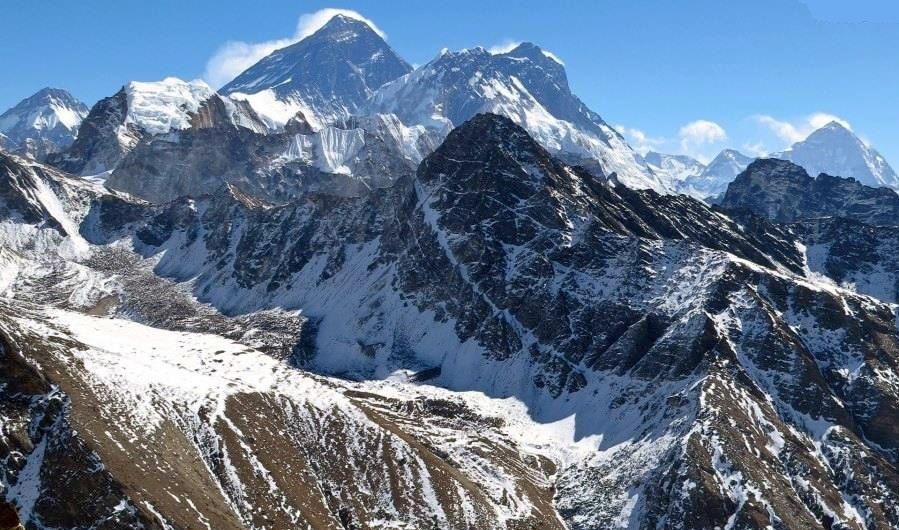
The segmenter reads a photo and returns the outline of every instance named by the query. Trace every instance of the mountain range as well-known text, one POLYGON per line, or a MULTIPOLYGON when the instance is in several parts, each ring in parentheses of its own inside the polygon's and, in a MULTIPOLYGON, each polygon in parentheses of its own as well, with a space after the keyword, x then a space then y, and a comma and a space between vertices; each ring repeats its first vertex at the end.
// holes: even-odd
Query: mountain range
MULTIPOLYGON (((801 166, 812 175, 824 174, 850 177, 867 186, 888 188, 899 192, 899 178, 883 156, 866 144, 844 125, 834 121, 812 132, 807 138, 782 151, 769 154, 764 157, 791 161, 801 166)), ((706 165, 686 155, 672 155, 648 152, 644 157, 652 170, 675 191, 703 199, 720 197, 726 191, 727 187, 754 159, 735 150, 726 149, 706 165)))
POLYGON ((751 163, 754 159, 735 150, 725 149, 706 165, 687 155, 671 155, 654 152, 648 152, 644 157, 651 169, 665 181, 671 183, 670 187, 678 193, 682 193, 701 199, 713 198, 722 194, 726 189, 729 183, 751 163))
POLYGON ((217 92, 201 81, 130 82, 89 109, 69 147, 47 154, 0 149, 0 522, 32 528, 399 529, 899 529, 899 332, 895 326, 899 286, 899 195, 858 175, 819 174, 798 164, 814 150, 841 153, 813 159, 861 170, 844 146, 878 157, 849 131, 828 130, 789 151, 796 161, 722 153, 706 166, 687 157, 635 152, 616 131, 572 93, 557 57, 528 42, 500 54, 479 48, 441 54, 413 70, 366 22, 338 15, 306 39, 270 54, 217 92))
MULTIPOLYGON (((636 189, 652 189, 660 193, 684 193, 698 198, 714 200, 753 158, 727 148, 707 165, 688 156, 657 153, 637 154, 612 127, 571 92, 563 64, 552 53, 526 42, 499 54, 477 47, 456 52, 443 50, 431 61, 413 70, 367 22, 337 14, 315 33, 260 60, 217 91, 234 124, 261 134, 283 134, 293 119, 315 131, 335 127, 346 130, 360 121, 382 124, 401 157, 418 163, 454 126, 484 111, 508 116, 524 128, 546 148, 569 163, 580 164, 605 177, 636 189)), ((72 145, 87 108, 66 93, 45 89, 4 114, 10 118, 0 122, 0 144, 12 151, 30 155, 73 173, 108 176, 141 139, 187 128, 189 116, 216 92, 202 81, 187 82, 170 78, 156 83, 129 82, 120 92, 95 105, 81 140, 72 145), (15 117, 31 112, 30 122, 46 125, 3 125, 29 121, 15 117), (52 135, 43 131, 58 123, 67 125, 52 135), (66 104, 45 102, 50 94, 66 104)), ((838 122, 832 122, 784 151, 766 156, 794 161, 814 174, 825 173, 855 178, 864 184, 899 189, 899 178, 882 156, 838 122)), ((322 153, 321 159, 354 159, 357 144, 338 141, 333 147, 350 151, 322 153)), ((348 165, 317 164, 326 174, 340 167, 347 173, 348 165)))

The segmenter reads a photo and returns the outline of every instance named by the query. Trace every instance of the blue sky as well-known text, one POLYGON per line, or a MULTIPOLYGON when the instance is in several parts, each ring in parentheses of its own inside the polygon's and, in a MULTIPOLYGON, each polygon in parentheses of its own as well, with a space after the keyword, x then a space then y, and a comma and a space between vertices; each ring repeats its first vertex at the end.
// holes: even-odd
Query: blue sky
POLYGON ((837 116, 899 167, 899 8, 886 1, 788 0, 637 0, 547 1, 457 0, 450 2, 378 1, 356 2, 189 0, 50 2, 4 0, 2 22, 0 108, 7 108, 45 85, 66 88, 89 104, 116 91, 127 80, 156 80, 171 75, 187 79, 208 76, 207 63, 230 40, 252 45, 296 36, 299 17, 329 7, 352 8, 373 21, 387 36, 389 44, 411 63, 424 64, 443 47, 453 49, 526 40, 539 44, 564 59, 573 90, 610 123, 622 127, 634 147, 688 153, 706 159, 725 146, 749 152, 776 151, 808 133, 812 127, 837 116))

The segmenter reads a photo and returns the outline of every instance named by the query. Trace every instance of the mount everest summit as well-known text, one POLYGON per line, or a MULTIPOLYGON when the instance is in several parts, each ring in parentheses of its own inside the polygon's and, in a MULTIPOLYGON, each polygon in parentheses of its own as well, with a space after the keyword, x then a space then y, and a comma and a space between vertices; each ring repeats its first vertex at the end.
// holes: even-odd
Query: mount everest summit
POLYGON ((364 21, 337 15, 312 35, 264 58, 217 92, 201 81, 128 82, 89 109, 68 145, 43 153, 9 147, 23 136, 2 134, 0 164, 0 514, 13 513, 25 528, 286 529, 878 529, 899 528, 899 334, 895 325, 899 278, 899 202, 884 161, 847 130, 825 130, 777 157, 755 160, 728 149, 706 165, 684 156, 634 152, 617 132, 570 91, 564 67, 552 54, 529 42, 495 55, 482 48, 444 52, 414 70, 364 21))
POLYGON ((299 112, 316 128, 359 114, 365 107, 368 100, 379 87, 404 75, 412 70, 367 23, 342 15, 337 15, 312 35, 292 45, 274 52, 246 70, 220 89, 221 93, 247 100, 273 124, 283 125, 299 112))

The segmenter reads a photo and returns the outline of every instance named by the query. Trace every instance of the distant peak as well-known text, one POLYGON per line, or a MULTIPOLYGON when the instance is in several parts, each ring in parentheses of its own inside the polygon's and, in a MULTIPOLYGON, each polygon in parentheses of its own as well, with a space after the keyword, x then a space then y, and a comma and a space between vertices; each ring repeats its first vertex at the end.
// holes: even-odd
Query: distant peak
POLYGON ((643 157, 650 164, 658 166, 663 163, 664 160, 676 160, 686 164, 700 164, 700 162, 691 156, 683 154, 669 154, 652 151, 648 151, 643 157))
POLYGON ((470 48, 464 48, 460 50, 456 51, 450 50, 443 54, 444 55, 454 56, 473 55, 491 55, 489 51, 483 46, 478 45, 470 48))
POLYGON ((340 12, 332 17, 322 26, 307 38, 324 37, 329 37, 341 35, 346 35, 350 33, 360 36, 366 35, 375 36, 381 39, 387 37, 384 33, 367 21, 340 12))
POLYGON ((721 151, 714 159, 719 160, 724 159, 734 161, 748 161, 754 158, 746 155, 736 149, 728 148, 721 151))
POLYGON ((63 97, 67 97, 71 98, 72 96, 69 92, 63 89, 50 87, 44 87, 35 93, 34 96, 48 96, 63 97))
POLYGON ((519 44, 514 50, 523 51, 529 50, 542 51, 540 47, 533 43, 528 41, 524 41, 519 44))
POLYGON ((849 131, 851 130, 838 121, 834 120, 827 123, 822 129, 838 130, 849 131))
POLYGON ((187 81, 171 76, 158 81, 129 81, 125 86, 126 91, 158 91, 172 89, 188 88, 205 91, 212 92, 211 87, 205 82, 199 79, 195 80, 187 81))
POLYGON ((530 42, 522 42, 508 52, 503 54, 512 57, 518 57, 529 58, 536 61, 541 62, 547 59, 555 63, 559 66, 564 66, 564 62, 559 57, 535 44, 530 42))
POLYGON ((841 122, 834 120, 814 131, 810 134, 808 138, 811 138, 815 136, 824 136, 822 135, 850 138, 857 138, 853 131, 841 122))
POLYGON ((343 14, 338 14, 329 19, 326 23, 319 31, 326 29, 330 29, 349 26, 354 27, 363 25, 367 27, 368 26, 365 22, 352 17, 347 16, 343 14))
POLYGON ((55 101, 59 102, 67 106, 76 107, 83 107, 84 105, 70 93, 63 89, 46 87, 39 90, 21 102, 16 106, 32 106, 42 104, 46 104, 55 101))

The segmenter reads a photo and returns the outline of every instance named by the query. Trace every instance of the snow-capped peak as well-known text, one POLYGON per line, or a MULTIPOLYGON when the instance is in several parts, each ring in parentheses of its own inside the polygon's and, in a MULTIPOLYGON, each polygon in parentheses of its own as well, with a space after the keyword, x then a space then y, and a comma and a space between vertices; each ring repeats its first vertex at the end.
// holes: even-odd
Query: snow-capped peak
POLYGON ((899 191, 899 177, 882 156, 874 149, 867 145, 845 126, 835 120, 811 133, 805 140, 796 143, 783 151, 770 156, 791 161, 802 166, 811 175, 826 173, 833 176, 852 177, 865 185, 879 187, 888 187, 899 191))
POLYGON ((546 148, 571 162, 598 161, 605 173, 616 173, 620 183, 637 188, 651 188, 663 193, 671 190, 626 143, 620 135, 570 91, 564 67, 535 44, 523 43, 505 53, 493 53, 482 47, 443 52, 436 58, 412 72, 380 88, 370 100, 369 112, 395 113, 406 125, 423 125, 433 130, 446 131, 468 120, 478 113, 488 112, 506 116, 525 129, 546 148))
POLYGON ((64 89, 44 88, 0 115, 0 134, 7 138, 6 142, 10 149, 33 155, 51 152, 67 147, 74 139, 81 122, 88 112, 88 108, 64 89))
POLYGON ((686 155, 674 155, 655 152, 650 151, 643 156, 649 166, 656 174, 665 178, 673 185, 686 179, 701 174, 705 167, 702 163, 695 159, 686 155))
POLYGON ((563 67, 564 63, 560 58, 551 52, 531 42, 523 42, 504 53, 513 57, 527 57, 542 63, 540 55, 554 62, 563 67))
POLYGON ((332 18, 313 34, 287 47, 277 50, 242 73, 221 89, 220 93, 247 100, 258 114, 273 124, 284 124, 300 111, 310 123, 317 124, 317 128, 331 124, 357 113, 374 91, 384 84, 409 72, 412 68, 393 51, 379 33, 366 21, 339 14, 332 18))
POLYGON ((198 110, 202 103, 214 95, 215 91, 203 81, 197 80, 188 82, 174 77, 169 77, 159 82, 142 82, 132 81, 125 86, 128 110, 125 123, 136 125, 149 134, 162 134, 173 130, 189 128, 190 124, 190 115, 198 110))
POLYGON ((33 95, 23 100, 14 107, 0 115, 0 131, 9 137, 12 131, 19 127, 24 127, 39 131, 52 129, 59 125, 70 131, 75 131, 87 112, 87 107, 63 89, 44 88, 33 95))
POLYGON ((728 184, 734 180, 754 159, 732 149, 724 149, 698 174, 689 176, 678 185, 678 192, 704 199, 720 195, 726 191, 728 184))

